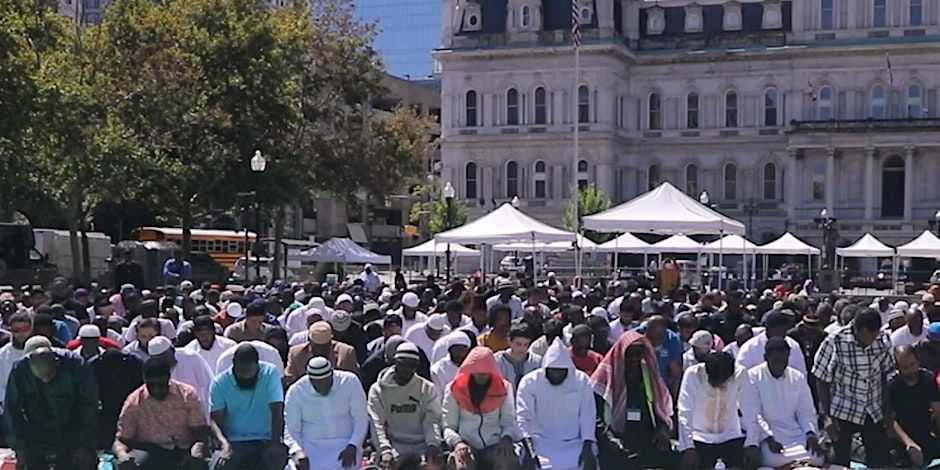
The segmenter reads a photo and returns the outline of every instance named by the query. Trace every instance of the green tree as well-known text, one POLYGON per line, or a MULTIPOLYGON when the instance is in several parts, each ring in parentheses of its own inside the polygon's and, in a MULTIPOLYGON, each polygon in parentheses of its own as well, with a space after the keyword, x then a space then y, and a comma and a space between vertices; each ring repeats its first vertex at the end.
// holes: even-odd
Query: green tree
MULTIPOLYGON (((583 227, 582 220, 584 216, 592 215, 601 212, 610 208, 611 202, 605 193, 593 185, 590 185, 578 191, 578 228, 583 227)), ((572 199, 567 203, 563 219, 563 223, 566 230, 574 230, 575 213, 574 200, 572 199)), ((601 242, 606 241, 612 238, 611 234, 585 230, 584 235, 595 242, 601 242)))
POLYGON ((469 208, 459 199, 452 200, 449 209, 447 201, 442 197, 440 184, 436 182, 429 184, 418 185, 414 188, 411 195, 418 200, 411 207, 409 217, 410 223, 418 225, 427 236, 458 227, 466 223, 469 218, 469 208))

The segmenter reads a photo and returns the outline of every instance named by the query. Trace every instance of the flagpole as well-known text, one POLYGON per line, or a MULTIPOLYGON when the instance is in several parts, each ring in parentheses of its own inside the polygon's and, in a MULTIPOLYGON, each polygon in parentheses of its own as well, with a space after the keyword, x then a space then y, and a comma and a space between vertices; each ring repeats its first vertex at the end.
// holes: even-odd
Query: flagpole
POLYGON ((581 267, 580 260, 581 248, 578 238, 580 231, 579 206, 580 194, 578 184, 579 140, 580 115, 579 102, 580 74, 580 12, 577 6, 577 0, 572 0, 572 41, 574 49, 574 59, 575 63, 573 99, 573 162, 571 179, 572 179, 574 210, 573 224, 575 236, 576 249, 575 254, 575 269, 577 277, 581 275, 581 267))

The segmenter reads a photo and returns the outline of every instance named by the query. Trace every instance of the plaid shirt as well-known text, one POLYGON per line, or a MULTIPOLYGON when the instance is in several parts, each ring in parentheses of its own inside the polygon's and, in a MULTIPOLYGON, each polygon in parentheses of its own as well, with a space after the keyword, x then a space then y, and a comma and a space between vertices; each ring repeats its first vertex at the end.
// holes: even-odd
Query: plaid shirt
POLYGON ((875 341, 867 347, 863 347, 856 341, 853 331, 854 326, 850 325, 838 330, 825 339, 816 354, 812 374, 819 379, 830 384, 830 406, 829 415, 834 418, 862 425, 869 415, 874 422, 883 420, 883 386, 886 375, 895 369, 895 363, 888 337, 884 332, 880 332, 875 341))

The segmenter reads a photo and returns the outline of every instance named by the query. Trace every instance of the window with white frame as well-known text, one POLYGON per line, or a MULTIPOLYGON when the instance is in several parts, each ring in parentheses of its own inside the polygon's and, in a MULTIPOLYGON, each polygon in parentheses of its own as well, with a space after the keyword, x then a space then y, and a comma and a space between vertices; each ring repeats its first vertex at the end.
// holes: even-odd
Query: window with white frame
POLYGON ((535 124, 546 124, 547 120, 546 90, 542 87, 537 87, 534 92, 534 114, 535 124))
POLYGON ((737 169, 736 164, 730 162, 725 164, 723 169, 724 193, 723 195, 725 200, 735 200, 737 197, 737 169))
POLYGON ((476 199, 478 195, 477 184, 477 165, 473 162, 468 162, 465 167, 465 195, 467 199, 476 199))
POLYGON ((699 128, 699 95, 695 92, 690 92, 687 97, 687 118, 686 122, 687 128, 694 129, 699 128))
POLYGON ((473 89, 466 92, 465 99, 466 99, 465 108, 465 125, 468 127, 473 127, 477 126, 477 94, 473 89))
POLYGON ((834 25, 834 0, 820 0, 820 29, 833 29, 834 25))
POLYGON ((578 107, 577 114, 579 123, 586 123, 590 122, 590 95, 588 87, 585 84, 578 87, 578 107))
POLYGON ((881 85, 876 85, 871 89, 870 104, 870 114, 873 119, 884 119, 886 116, 886 100, 885 87, 881 85))
POLYGON ((882 28, 886 26, 887 22, 887 6, 886 4, 887 0, 873 0, 873 7, 872 26, 878 28, 882 28))
POLYGON ((514 88, 510 88, 506 94, 506 121, 507 125, 518 125, 520 120, 519 117, 519 98, 518 91, 514 88))
POLYGON ((909 24, 912 26, 919 26, 923 25, 923 0, 910 0, 909 9, 909 24))
POLYGON ((828 120, 833 119, 833 92, 831 88, 827 86, 820 88, 817 102, 818 108, 818 112, 817 114, 818 120, 828 120))
POLYGON ((578 186, 579 190, 587 187, 589 182, 588 163, 584 160, 579 160, 578 163, 577 170, 578 186))
POLYGON ((725 126, 730 128, 738 126, 738 96, 736 92, 732 90, 727 92, 725 96, 725 126))
POLYGON ((916 84, 913 84, 908 87, 907 96, 907 118, 922 118, 924 106, 923 108, 922 90, 920 86, 916 84))
POLYGON ((534 198, 547 198, 547 184, 546 165, 544 161, 539 160, 535 163, 533 175, 534 185, 534 198))
POLYGON ((651 164, 647 170, 647 186, 648 190, 652 190, 659 186, 660 182, 660 168, 658 164, 651 164))
POLYGON ((769 88, 765 90, 764 99, 764 126, 773 127, 777 125, 778 119, 777 115, 778 103, 777 92, 775 88, 769 88))
POLYGON ((661 101, 659 93, 650 93, 648 101, 648 111, 649 129, 661 129, 662 125, 661 101))
POLYGON ((776 165, 770 161, 763 166, 763 199, 768 200, 776 200, 777 175, 776 165))
POLYGON ((519 196, 519 169, 518 164, 514 161, 509 161, 506 165, 506 197, 511 198, 515 196, 519 196))
POLYGON ((697 165, 694 163, 690 163, 686 165, 685 172, 685 176, 686 194, 696 198, 699 196, 699 192, 698 175, 699 171, 697 165))

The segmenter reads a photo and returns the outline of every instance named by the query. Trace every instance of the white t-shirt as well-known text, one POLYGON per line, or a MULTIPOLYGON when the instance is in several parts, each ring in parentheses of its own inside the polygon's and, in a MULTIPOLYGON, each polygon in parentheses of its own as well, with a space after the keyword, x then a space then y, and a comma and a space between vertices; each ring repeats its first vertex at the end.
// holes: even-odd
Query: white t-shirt
POLYGON ((894 347, 905 345, 915 345, 919 343, 927 341, 927 335, 926 337, 927 328, 926 324, 922 329, 920 336, 915 336, 911 333, 908 325, 904 325, 904 326, 891 333, 890 337, 891 345, 894 347))

